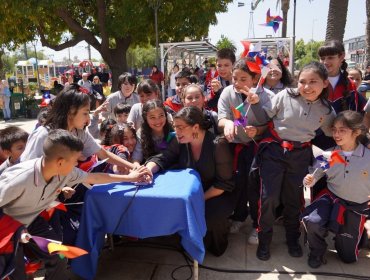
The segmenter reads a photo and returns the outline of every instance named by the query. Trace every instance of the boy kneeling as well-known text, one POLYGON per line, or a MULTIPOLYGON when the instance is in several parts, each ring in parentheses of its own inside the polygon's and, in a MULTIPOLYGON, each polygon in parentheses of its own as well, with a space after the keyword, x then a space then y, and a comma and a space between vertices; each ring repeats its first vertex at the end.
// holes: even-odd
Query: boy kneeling
POLYGON ((71 186, 81 183, 97 184, 123 181, 128 182, 143 181, 150 178, 150 174, 144 166, 126 175, 122 175, 99 173, 87 173, 75 167, 83 149, 83 142, 65 130, 56 129, 50 132, 43 146, 45 156, 20 163, 7 169, 0 177, 0 278, 9 275, 10 279, 22 280, 26 278, 23 249, 31 251, 36 258, 44 260, 46 272, 45 279, 69 279, 65 260, 60 259, 58 255, 49 255, 38 248, 35 243, 31 242, 17 246, 21 231, 34 235, 56 240, 62 240, 56 232, 39 214, 55 201, 61 192, 68 196, 72 195, 74 191, 71 186))

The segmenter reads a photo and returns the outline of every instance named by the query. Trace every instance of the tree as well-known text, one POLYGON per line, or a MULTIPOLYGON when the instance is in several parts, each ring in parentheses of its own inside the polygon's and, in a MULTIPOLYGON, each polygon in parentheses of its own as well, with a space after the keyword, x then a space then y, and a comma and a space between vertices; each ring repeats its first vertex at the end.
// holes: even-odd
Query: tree
POLYGON ((343 41, 347 16, 348 6, 348 0, 330 0, 328 15, 327 21, 326 36, 325 41, 336 40, 343 41))
POLYGON ((227 37, 223 35, 221 35, 221 38, 217 41, 216 45, 217 49, 230 48, 235 53, 237 49, 237 48, 233 42, 227 37))
MULTIPOLYGON (((97 0, 93 1, 79 0, 56 0, 50 1, 28 0, 1 0, 0 5, 0 42, 5 43, 8 47, 15 46, 39 37, 42 45, 58 51, 73 46, 82 41, 86 41, 99 52, 112 71, 113 84, 115 84, 119 75, 127 69, 126 52, 130 46, 155 41, 154 15, 150 5, 153 0, 97 0)), ((192 39, 199 39, 207 34, 209 25, 217 22, 216 13, 227 11, 227 4, 233 0, 219 0, 215 1, 203 0, 187 0, 185 6, 184 1, 176 0, 162 0, 158 13, 158 29, 160 42, 175 41, 183 40, 186 36, 192 39)))
POLYGON ((281 7, 283 19, 282 28, 282 37, 284 37, 284 39, 287 35, 287 23, 288 13, 290 6, 290 0, 279 0, 281 3, 281 7))
POLYGON ((366 26, 366 64, 370 63, 370 0, 366 0, 366 13, 367 17, 366 26))
POLYGON ((156 55, 155 47, 149 44, 141 47, 139 46, 134 47, 136 48, 130 47, 127 53, 127 55, 128 65, 132 68, 138 68, 149 67, 153 65, 155 65, 156 55))
POLYGON ((312 61, 319 61, 318 52, 319 47, 324 43, 321 41, 314 41, 312 40, 307 43, 305 43, 303 39, 300 39, 300 40, 296 42, 295 51, 295 62, 297 66, 298 70, 299 69, 304 65, 312 61))

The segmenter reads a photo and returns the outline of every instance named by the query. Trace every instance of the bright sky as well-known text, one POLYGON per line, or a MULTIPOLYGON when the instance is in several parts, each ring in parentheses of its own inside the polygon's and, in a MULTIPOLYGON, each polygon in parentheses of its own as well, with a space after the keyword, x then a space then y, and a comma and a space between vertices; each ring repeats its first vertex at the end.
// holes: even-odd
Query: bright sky
MULTIPOLYGON (((226 36, 233 41, 240 51, 243 50, 240 41, 248 37, 248 33, 251 5, 251 0, 238 0, 228 5, 228 13, 218 14, 218 25, 210 27, 209 32, 211 43, 216 44, 222 34, 226 36), (245 2, 245 7, 238 7, 238 2, 245 2)), ((329 0, 296 0, 296 40, 303 39, 307 42, 313 38, 315 40, 325 40, 326 26, 329 4, 329 0)), ((346 28, 344 38, 347 39, 365 34, 366 23, 365 0, 349 0, 346 28)), ((270 16, 278 15, 282 16, 281 9, 276 10, 276 0, 266 0, 260 2, 253 15, 255 38, 263 38, 267 35, 272 35, 277 37, 281 36, 281 25, 275 36, 272 28, 259 25, 265 23, 267 10, 270 8, 270 16)), ((288 26, 287 37, 293 36, 293 0, 291 0, 288 16, 288 26)))
MULTIPOLYGON (((241 52, 242 47, 240 41, 248 37, 248 30, 250 14, 250 6, 251 0, 236 0, 228 6, 228 12, 217 15, 218 24, 209 28, 209 36, 211 43, 216 44, 222 34, 226 36, 233 41, 241 52), (245 7, 238 7, 237 2, 245 2, 245 7)), ((329 4, 329 0, 297 0, 296 15, 296 40, 303 38, 306 42, 312 39, 316 40, 325 40, 327 15, 329 4)), ((345 34, 344 39, 348 39, 354 37, 365 34, 366 23, 365 0, 349 0, 349 4, 345 34)), ((271 10, 271 15, 282 15, 281 11, 276 9, 276 0, 263 0, 258 6, 253 15, 255 38, 262 38, 268 35, 275 36, 271 27, 267 27, 258 25, 265 22, 266 13, 269 7, 271 10)), ((88 53, 86 48, 87 44, 84 42, 70 49, 70 56, 72 60, 75 55, 81 60, 88 58, 88 53)), ((56 52, 39 45, 38 48, 43 49, 47 55, 57 61, 59 61, 68 56, 68 49, 56 52)), ((291 0, 288 18, 288 36, 293 36, 293 0, 291 0)), ((101 58, 100 54, 92 47, 92 57, 99 59, 101 58)), ((276 34, 277 37, 281 35, 281 27, 276 34)))

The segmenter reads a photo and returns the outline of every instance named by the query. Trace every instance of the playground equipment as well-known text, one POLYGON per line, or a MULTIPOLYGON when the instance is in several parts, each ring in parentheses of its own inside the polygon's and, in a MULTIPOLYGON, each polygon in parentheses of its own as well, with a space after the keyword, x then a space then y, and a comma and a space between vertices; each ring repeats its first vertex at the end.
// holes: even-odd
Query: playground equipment
POLYGON ((49 87, 53 77, 56 77, 55 63, 51 60, 38 60, 37 62, 35 58, 31 58, 28 60, 22 61, 18 61, 15 66, 16 66, 16 76, 17 84, 21 84, 21 81, 26 88, 30 83, 38 83, 40 86, 49 87))

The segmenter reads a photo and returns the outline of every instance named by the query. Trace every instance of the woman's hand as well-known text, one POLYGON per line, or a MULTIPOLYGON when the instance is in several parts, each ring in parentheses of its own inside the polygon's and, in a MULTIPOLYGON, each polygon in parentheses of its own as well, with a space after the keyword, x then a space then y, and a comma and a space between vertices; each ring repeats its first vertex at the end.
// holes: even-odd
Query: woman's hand
POLYGON ((150 170, 145 166, 144 166, 139 167, 139 168, 131 170, 131 171, 128 175, 131 181, 136 182, 142 182, 151 183, 152 181, 152 174, 150 170))
POLYGON ((308 174, 304 177, 303 182, 306 187, 312 187, 314 182, 314 176, 310 174, 308 174))
POLYGON ((249 138, 254 138, 257 134, 258 130, 257 127, 251 126, 247 126, 244 128, 245 132, 249 138))
POLYGON ((76 190, 70 187, 64 187, 63 189, 62 187, 62 192, 65 199, 70 199, 76 191, 74 191, 76 190))

